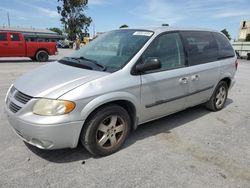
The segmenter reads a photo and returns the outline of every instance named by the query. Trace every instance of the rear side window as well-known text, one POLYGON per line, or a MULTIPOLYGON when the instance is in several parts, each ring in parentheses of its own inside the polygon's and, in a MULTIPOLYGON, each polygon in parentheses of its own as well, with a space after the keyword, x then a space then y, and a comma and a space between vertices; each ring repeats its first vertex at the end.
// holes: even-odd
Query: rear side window
POLYGON ((225 36, 219 33, 213 33, 213 35, 215 39, 219 49, 219 54, 218 58, 221 59, 232 57, 236 56, 235 55, 235 53, 230 43, 225 36))
POLYGON ((200 31, 183 31, 185 32, 181 32, 182 38, 183 36, 184 43, 188 58, 189 65, 197 65, 214 61, 216 61, 218 56, 218 47, 214 38, 210 32, 200 31))
POLYGON ((10 34, 11 41, 20 41, 19 34, 15 33, 11 33, 13 34, 10 34))
POLYGON ((30 42, 36 42, 37 40, 37 38, 31 37, 25 37, 25 41, 30 42))
POLYGON ((0 41, 7 41, 7 33, 0 33, 0 41))

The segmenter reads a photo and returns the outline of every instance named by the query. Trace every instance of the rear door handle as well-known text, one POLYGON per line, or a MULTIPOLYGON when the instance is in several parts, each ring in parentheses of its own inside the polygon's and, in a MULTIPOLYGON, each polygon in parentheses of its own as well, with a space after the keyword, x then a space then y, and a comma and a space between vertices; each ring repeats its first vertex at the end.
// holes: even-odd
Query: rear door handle
POLYGON ((183 84, 187 84, 188 82, 188 77, 184 77, 179 79, 179 83, 183 84))
POLYGON ((196 75, 192 75, 191 78, 192 82, 193 81, 199 80, 199 75, 197 73, 196 75))

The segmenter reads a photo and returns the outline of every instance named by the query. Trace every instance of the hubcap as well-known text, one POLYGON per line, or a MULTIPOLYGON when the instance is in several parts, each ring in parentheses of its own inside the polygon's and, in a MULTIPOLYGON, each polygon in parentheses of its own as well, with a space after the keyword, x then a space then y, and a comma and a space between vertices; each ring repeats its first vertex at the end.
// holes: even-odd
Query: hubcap
POLYGON ((98 128, 96 136, 96 140, 99 146, 106 149, 109 148, 111 148, 117 145, 123 137, 124 136, 125 126, 125 122, 122 117, 116 115, 112 115, 104 119, 100 124, 98 128))
POLYGON ((226 88, 223 86, 221 86, 217 92, 215 100, 215 104, 217 108, 221 108, 224 104, 226 97, 226 88))
POLYGON ((41 61, 45 61, 46 59, 46 54, 44 53, 40 53, 38 56, 41 61))

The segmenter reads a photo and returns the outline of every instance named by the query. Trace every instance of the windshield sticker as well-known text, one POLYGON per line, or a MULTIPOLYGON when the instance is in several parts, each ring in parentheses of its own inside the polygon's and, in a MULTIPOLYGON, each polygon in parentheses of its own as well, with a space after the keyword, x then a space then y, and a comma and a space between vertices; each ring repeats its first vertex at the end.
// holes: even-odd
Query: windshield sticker
POLYGON ((137 31, 133 33, 133 35, 137 35, 146 36, 150 36, 154 33, 153 32, 141 31, 137 31))

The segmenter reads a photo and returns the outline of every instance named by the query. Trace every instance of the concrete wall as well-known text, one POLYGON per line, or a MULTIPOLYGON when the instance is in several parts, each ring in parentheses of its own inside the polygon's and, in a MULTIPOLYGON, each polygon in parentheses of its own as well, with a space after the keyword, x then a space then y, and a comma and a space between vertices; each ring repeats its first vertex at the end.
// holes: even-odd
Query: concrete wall
POLYGON ((246 20, 242 21, 240 23, 240 30, 238 40, 241 41, 245 41, 247 34, 250 34, 250 20, 246 21, 246 20))

